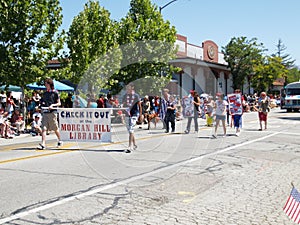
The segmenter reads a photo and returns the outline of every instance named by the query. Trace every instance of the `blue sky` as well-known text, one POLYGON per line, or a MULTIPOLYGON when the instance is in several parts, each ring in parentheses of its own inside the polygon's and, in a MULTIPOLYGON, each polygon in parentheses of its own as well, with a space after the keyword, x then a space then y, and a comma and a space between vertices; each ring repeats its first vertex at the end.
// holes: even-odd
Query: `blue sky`
MULTIPOLYGON (((201 46, 202 42, 206 40, 212 40, 219 46, 219 50, 229 42, 232 37, 246 36, 249 39, 256 37, 259 42, 263 43, 269 54, 275 53, 278 40, 281 39, 286 48, 285 53, 290 54, 292 58, 296 60, 296 65, 300 65, 300 30, 299 26, 300 18, 300 0, 236 0, 215 0, 211 1, 205 0, 177 0, 162 10, 162 14, 165 19, 170 21, 172 25, 176 27, 177 33, 182 35, 187 36, 189 43, 201 46)), ((83 10, 83 6, 89 0, 60 0, 63 10, 63 28, 68 29, 72 21, 73 17, 83 10)), ((111 12, 111 18, 118 21, 127 14, 130 4, 130 0, 99 0, 101 6, 111 12)), ((158 6, 163 6, 172 0, 152 0, 152 3, 158 6)))

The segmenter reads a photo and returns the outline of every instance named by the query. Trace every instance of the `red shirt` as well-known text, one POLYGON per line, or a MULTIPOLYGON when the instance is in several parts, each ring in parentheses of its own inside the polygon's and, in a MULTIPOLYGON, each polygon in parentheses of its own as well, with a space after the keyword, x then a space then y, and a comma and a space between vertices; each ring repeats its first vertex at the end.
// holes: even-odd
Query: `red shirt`
POLYGON ((97 100, 97 108, 105 108, 104 99, 100 98, 97 100))

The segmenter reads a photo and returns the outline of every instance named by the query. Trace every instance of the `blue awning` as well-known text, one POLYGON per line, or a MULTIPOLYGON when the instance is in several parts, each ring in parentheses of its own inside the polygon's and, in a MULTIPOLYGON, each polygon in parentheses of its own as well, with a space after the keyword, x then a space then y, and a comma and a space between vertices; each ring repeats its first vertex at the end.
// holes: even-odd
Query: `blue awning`
POLYGON ((8 85, 6 88, 6 85, 2 85, 1 87, 0 85, 0 90, 6 90, 6 89, 10 91, 18 92, 22 92, 22 91, 21 87, 13 85, 8 85))
MULTIPOLYGON (((55 80, 53 80, 54 85, 54 89, 56 89, 58 91, 74 91, 74 88, 55 80)), ((39 85, 36 82, 26 85, 28 88, 35 90, 46 90, 46 87, 43 85, 39 85)))

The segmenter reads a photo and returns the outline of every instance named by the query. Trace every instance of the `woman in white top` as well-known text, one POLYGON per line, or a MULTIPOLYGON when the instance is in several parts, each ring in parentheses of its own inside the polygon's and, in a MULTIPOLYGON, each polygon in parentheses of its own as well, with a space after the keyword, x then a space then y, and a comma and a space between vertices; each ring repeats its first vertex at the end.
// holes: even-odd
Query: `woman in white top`
POLYGON ((222 121, 222 125, 224 133, 223 137, 227 136, 226 135, 226 128, 225 124, 227 109, 228 102, 225 100, 224 99, 224 95, 222 94, 217 94, 218 98, 218 99, 215 103, 215 110, 216 116, 215 131, 213 135, 212 134, 213 138, 216 138, 217 136, 217 129, 219 125, 219 122, 222 121))

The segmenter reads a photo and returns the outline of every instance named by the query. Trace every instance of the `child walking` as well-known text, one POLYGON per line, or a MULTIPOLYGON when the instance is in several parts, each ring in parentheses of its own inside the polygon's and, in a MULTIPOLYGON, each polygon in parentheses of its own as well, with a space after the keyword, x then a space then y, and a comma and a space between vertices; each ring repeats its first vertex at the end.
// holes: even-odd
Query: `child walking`
POLYGON ((220 121, 222 121, 223 132, 223 137, 227 136, 226 135, 226 128, 225 124, 227 109, 228 103, 225 99, 224 101, 224 95, 222 94, 217 94, 218 99, 215 103, 216 107, 216 112, 215 110, 216 115, 215 132, 214 130, 213 138, 217 138, 217 131, 220 121))

